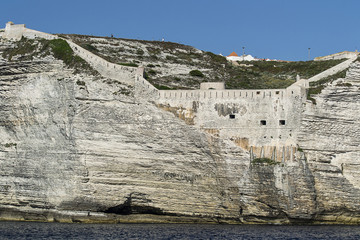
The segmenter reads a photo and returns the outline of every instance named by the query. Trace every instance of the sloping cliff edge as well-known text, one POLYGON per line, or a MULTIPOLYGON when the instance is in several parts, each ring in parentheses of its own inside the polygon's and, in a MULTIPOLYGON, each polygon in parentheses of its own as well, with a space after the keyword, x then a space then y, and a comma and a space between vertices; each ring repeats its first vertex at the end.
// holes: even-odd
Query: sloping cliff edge
POLYGON ((307 101, 302 115, 299 145, 304 153, 299 152, 295 160, 274 164, 255 164, 250 162, 249 154, 230 141, 226 141, 185 123, 171 113, 161 110, 153 102, 141 101, 135 97, 132 87, 115 80, 81 73, 75 74, 60 61, 49 58, 45 60, 8 62, 3 59, 0 66, 0 220, 13 220, 76 222, 174 222, 307 224, 325 223, 330 224, 360 224, 360 209, 359 118, 360 114, 359 97, 360 63, 354 63, 349 70, 345 79, 340 79, 325 88, 316 98, 317 105, 307 101))

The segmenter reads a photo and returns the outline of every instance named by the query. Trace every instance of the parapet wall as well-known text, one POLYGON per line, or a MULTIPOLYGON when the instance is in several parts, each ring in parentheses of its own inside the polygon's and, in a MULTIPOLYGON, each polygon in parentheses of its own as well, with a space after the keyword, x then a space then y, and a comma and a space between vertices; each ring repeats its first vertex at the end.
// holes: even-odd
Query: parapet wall
POLYGON ((71 41, 67 39, 63 39, 66 40, 75 53, 86 61, 99 72, 102 76, 117 80, 130 86, 134 86, 135 82, 135 78, 137 70, 137 68, 133 67, 122 66, 117 64, 111 63, 98 56, 83 48, 71 41))
POLYGON ((26 37, 27 38, 33 39, 38 38, 43 38, 49 40, 58 39, 58 36, 42 32, 26 28, 25 28, 22 34, 22 36, 26 37))
POLYGON ((306 100, 306 88, 302 85, 303 80, 299 84, 295 84, 285 89, 238 90, 158 90, 158 106, 173 113, 187 122, 223 139, 230 140, 247 151, 253 148, 253 153, 259 158, 262 154, 266 157, 281 160, 283 155, 288 160, 293 157, 297 144, 297 137, 299 122, 301 118, 302 107, 306 100))
POLYGON ((343 52, 337 53, 321 57, 317 57, 313 60, 315 61, 319 61, 334 60, 342 59, 347 58, 352 58, 356 56, 356 57, 360 54, 357 52, 353 52, 345 51, 343 52))
POLYGON ((346 69, 357 59, 357 55, 353 55, 351 58, 331 68, 316 75, 308 79, 308 82, 314 82, 326 77, 333 75, 346 69))
POLYGON ((240 98, 245 99, 258 99, 276 97, 283 97, 286 93, 286 89, 271 89, 267 90, 159 90, 159 98, 158 102, 161 103, 172 101, 176 102, 193 101, 195 100, 200 101, 208 99, 228 99, 235 100, 240 98))
POLYGON ((211 89, 220 90, 224 90, 225 88, 225 83, 223 82, 204 82, 200 84, 200 90, 207 90, 211 89))
MULTIPOLYGON (((111 63, 96 55, 67 39, 63 39, 66 40, 75 53, 86 61, 103 76, 116 80, 120 81, 122 83, 132 86, 135 84, 135 79, 137 68, 118 65, 118 64, 111 63)), ((24 37, 32 39, 39 38, 43 38, 49 40, 58 39, 58 36, 34 30, 26 28, 24 24, 13 24, 12 22, 8 22, 4 31, 0 33, 0 36, 7 39, 17 41, 24 37)))

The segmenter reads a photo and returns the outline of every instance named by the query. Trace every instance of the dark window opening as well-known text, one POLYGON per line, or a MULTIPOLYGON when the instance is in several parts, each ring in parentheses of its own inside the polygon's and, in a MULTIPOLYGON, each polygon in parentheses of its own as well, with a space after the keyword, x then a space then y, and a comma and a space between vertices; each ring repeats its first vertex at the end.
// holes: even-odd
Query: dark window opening
POLYGON ((285 125, 285 120, 279 120, 279 125, 285 125))
POLYGON ((261 120, 260 123, 260 125, 266 125, 266 120, 261 120))
POLYGON ((276 94, 279 94, 279 91, 276 91, 276 94))
POLYGON ((257 91, 256 94, 260 94, 260 91, 257 91))
POLYGON ((229 117, 231 119, 235 119, 235 115, 234 114, 230 114, 229 117))

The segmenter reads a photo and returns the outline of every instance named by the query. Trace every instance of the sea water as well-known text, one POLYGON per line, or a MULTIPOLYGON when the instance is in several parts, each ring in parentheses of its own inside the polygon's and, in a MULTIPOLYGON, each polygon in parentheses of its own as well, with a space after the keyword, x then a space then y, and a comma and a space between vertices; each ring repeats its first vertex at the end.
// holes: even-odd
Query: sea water
POLYGON ((356 240, 360 239, 360 226, 341 226, 337 225, 317 226, 284 226, 262 225, 234 225, 190 224, 76 224, 24 222, 0 222, 0 239, 352 239, 356 240))

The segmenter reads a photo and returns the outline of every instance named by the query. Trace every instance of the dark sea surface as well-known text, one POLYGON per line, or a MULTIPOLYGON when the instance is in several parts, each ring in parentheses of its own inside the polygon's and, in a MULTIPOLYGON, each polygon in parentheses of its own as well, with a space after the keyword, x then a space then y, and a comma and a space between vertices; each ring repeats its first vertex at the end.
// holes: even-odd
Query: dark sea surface
POLYGON ((360 239, 360 226, 341 226, 337 225, 325 226, 288 226, 256 225, 215 225, 193 224, 77 224, 22 222, 0 222, 0 238, 3 239, 356 239, 360 239))

